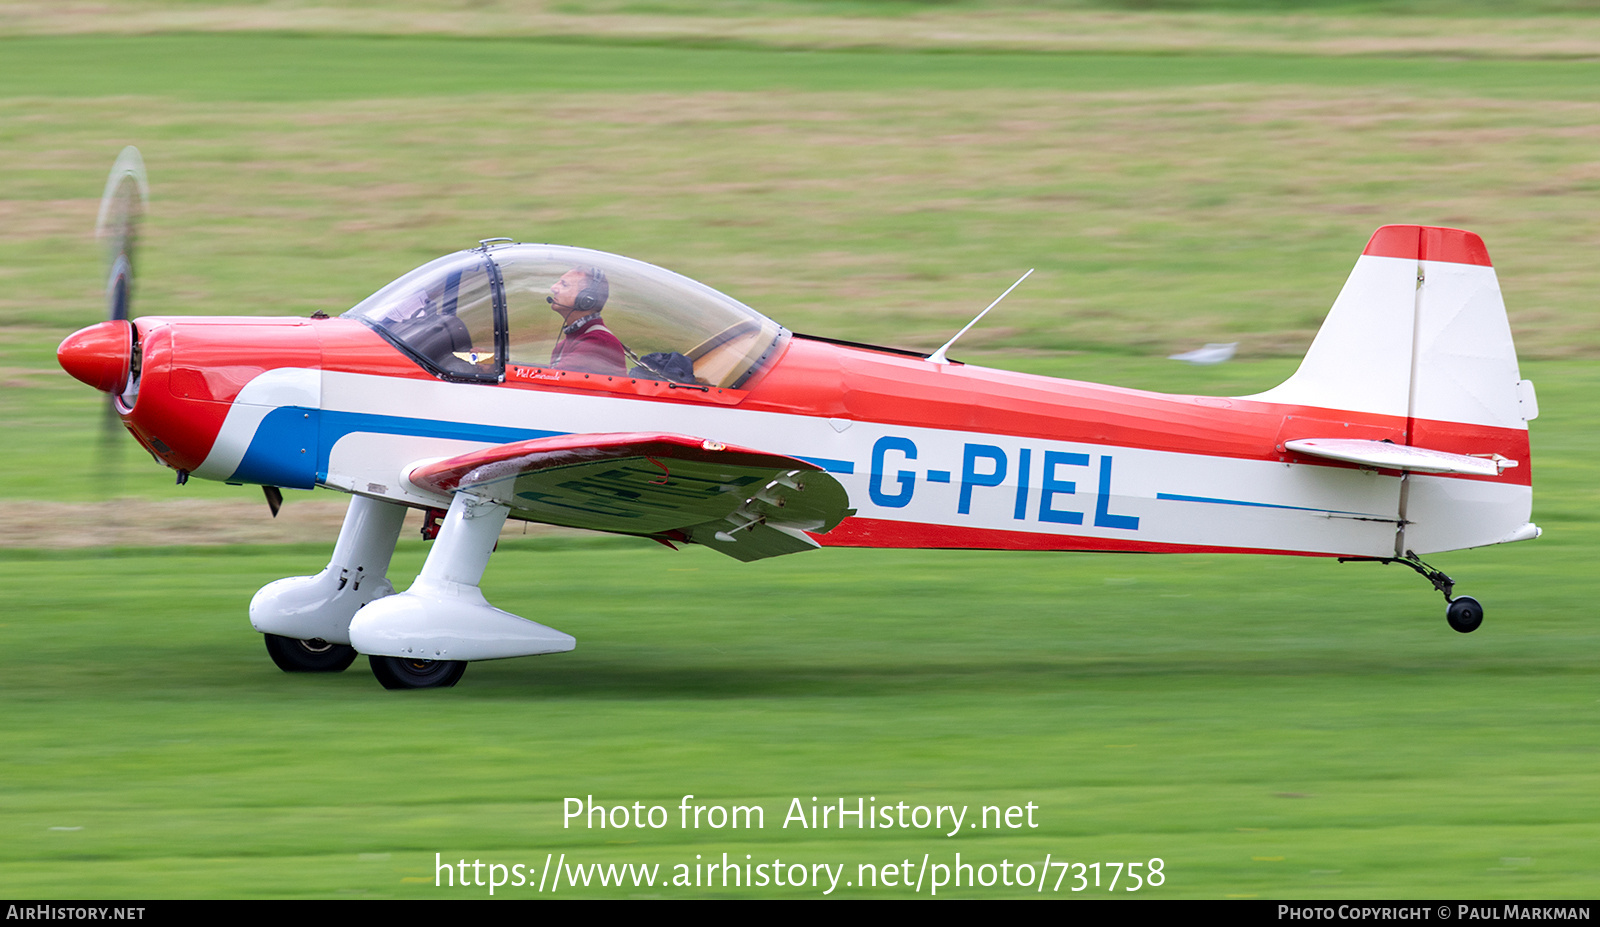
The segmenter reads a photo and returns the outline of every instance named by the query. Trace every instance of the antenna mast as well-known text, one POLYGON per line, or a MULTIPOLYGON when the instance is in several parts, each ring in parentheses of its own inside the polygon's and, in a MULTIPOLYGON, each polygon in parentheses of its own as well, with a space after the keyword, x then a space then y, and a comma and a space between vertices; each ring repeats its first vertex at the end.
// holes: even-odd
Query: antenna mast
POLYGON ((1035 269, 1031 269, 1025 273, 993 302, 975 317, 953 337, 927 358, 932 363, 944 365, 949 363, 946 355, 949 348, 1012 291, 1033 273, 1035 269))

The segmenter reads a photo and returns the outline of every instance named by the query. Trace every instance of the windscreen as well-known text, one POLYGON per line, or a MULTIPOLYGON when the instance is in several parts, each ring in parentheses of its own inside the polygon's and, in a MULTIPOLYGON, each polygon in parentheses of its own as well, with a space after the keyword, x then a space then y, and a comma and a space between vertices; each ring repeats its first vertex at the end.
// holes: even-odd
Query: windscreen
POLYGON ((789 334, 783 327, 728 296, 695 281, 653 265, 602 252, 552 245, 514 244, 460 252, 430 262, 391 283, 343 315, 366 322, 433 372, 450 379, 493 380, 501 377, 500 356, 515 365, 723 388, 744 387, 779 354, 789 334), (497 305, 504 308, 503 331, 497 332, 497 305))
POLYGON ((453 379, 499 379, 495 334, 494 268, 483 251, 465 251, 435 260, 394 281, 344 314, 344 318, 359 318, 381 332, 435 372, 453 379))

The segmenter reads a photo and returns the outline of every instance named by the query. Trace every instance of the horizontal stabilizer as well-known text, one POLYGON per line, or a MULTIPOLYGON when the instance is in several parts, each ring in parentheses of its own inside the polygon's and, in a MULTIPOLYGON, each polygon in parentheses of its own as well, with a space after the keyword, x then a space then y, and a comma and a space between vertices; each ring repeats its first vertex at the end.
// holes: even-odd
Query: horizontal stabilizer
POLYGON ((1475 457, 1380 441, 1349 439, 1313 439, 1290 440, 1284 444, 1288 450, 1307 455, 1381 469, 1426 473, 1443 473, 1495 477, 1507 468, 1516 466, 1518 462, 1498 457, 1475 457))
POLYGON ((845 488, 814 464, 787 456, 731 446, 698 437, 660 433, 568 434, 512 443, 412 467, 406 478, 418 488, 444 495, 464 491, 509 506, 511 517, 563 526, 698 542, 745 561, 816 548, 806 533, 826 533, 852 512, 845 488))

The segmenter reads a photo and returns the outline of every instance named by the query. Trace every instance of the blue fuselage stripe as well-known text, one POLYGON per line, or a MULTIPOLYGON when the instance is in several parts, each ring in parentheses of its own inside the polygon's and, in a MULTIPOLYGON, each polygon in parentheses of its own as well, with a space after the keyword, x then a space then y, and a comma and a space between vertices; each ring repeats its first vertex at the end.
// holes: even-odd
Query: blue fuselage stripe
POLYGON ((1156 496, 1158 500, 1190 502, 1279 509, 1380 518, 1388 518, 1386 516, 1321 508, 1296 506, 1247 501, 1183 495, 1157 492, 1156 496))
MULTIPOLYGON (((495 445, 569 434, 553 430, 496 426, 289 406, 275 409, 264 418, 231 480, 303 488, 327 480, 332 449, 342 438, 355 433, 385 434, 480 442, 495 445), (315 460, 314 471, 309 466, 315 460)), ((851 461, 795 455, 831 473, 853 474, 855 465, 851 461)))
POLYGON ((306 489, 327 479, 331 452, 339 440, 353 433, 389 434, 501 444, 566 434, 558 431, 506 427, 288 406, 277 408, 264 417, 231 480, 306 489))
POLYGON ((854 474, 854 462, 832 459, 801 455, 791 455, 798 459, 811 463, 830 473, 854 474))

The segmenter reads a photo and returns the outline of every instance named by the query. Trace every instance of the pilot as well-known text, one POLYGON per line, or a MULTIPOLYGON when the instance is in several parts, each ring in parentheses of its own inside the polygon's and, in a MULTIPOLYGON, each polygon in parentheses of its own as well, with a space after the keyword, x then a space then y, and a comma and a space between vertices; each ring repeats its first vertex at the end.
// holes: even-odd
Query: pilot
POLYGON ((609 283, 603 270, 593 266, 570 269, 551 286, 547 301, 563 321, 560 337, 552 352, 550 365, 558 369, 617 376, 626 375, 626 351, 622 343, 607 328, 600 316, 609 295, 609 283))

